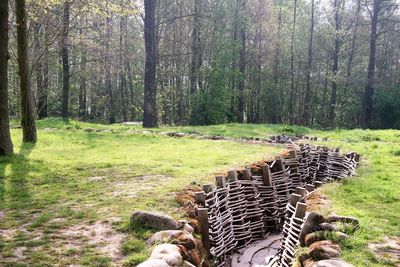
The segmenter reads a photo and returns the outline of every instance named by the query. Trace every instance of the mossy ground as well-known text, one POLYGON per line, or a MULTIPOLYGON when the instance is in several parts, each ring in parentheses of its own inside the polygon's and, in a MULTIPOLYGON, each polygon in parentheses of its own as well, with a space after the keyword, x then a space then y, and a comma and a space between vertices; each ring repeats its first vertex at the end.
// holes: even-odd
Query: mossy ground
POLYGON ((263 146, 227 141, 200 140, 195 138, 174 138, 158 135, 159 132, 174 131, 234 137, 265 137, 272 134, 304 134, 328 138, 328 142, 315 142, 329 147, 339 147, 344 151, 356 151, 362 155, 362 162, 357 177, 344 180, 342 185, 334 184, 325 185, 322 189, 332 201, 332 211, 342 215, 356 216, 362 225, 344 244, 343 258, 357 266, 390 266, 395 264, 386 259, 377 259, 367 248, 368 243, 381 241, 384 236, 400 236, 400 176, 398 170, 400 163, 400 130, 342 130, 324 131, 281 125, 252 125, 234 124, 194 127, 162 127, 146 134, 134 132, 143 128, 137 126, 115 125, 110 126, 53 119, 38 121, 39 139, 37 145, 21 145, 21 129, 13 129, 12 134, 15 147, 15 156, 0 159, 0 252, 0 266, 63 266, 77 264, 92 266, 107 266, 123 262, 128 266, 134 266, 146 258, 148 251, 142 240, 152 233, 143 229, 134 229, 128 225, 130 213, 136 209, 143 209, 164 211, 176 217, 181 217, 173 193, 193 183, 202 184, 211 180, 215 173, 280 153, 284 148, 277 146, 263 146), (103 254, 101 249, 103 244, 90 242, 91 234, 78 232, 71 238, 79 240, 72 246, 69 235, 80 224, 97 236, 96 225, 109 225, 113 234, 123 234, 122 244, 119 248, 121 255, 115 258, 103 254), (86 128, 109 131, 97 132, 85 132, 86 128))

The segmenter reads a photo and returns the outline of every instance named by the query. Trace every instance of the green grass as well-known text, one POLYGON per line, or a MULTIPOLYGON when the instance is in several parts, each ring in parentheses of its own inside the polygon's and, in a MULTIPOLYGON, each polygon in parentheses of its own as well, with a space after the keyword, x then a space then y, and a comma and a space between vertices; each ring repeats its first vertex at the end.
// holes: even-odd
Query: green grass
POLYGON ((126 266, 134 266, 148 256, 148 249, 143 249, 143 240, 152 233, 141 229, 133 229, 127 226, 129 216, 134 209, 144 209, 165 211, 176 217, 180 216, 172 193, 193 183, 201 184, 212 180, 212 176, 216 173, 279 153, 283 147, 260 146, 228 141, 213 141, 190 138, 170 138, 157 133, 172 131, 218 135, 236 138, 245 137, 263 138, 273 134, 305 134, 311 136, 328 137, 328 141, 314 143, 334 147, 340 147, 342 151, 356 151, 363 156, 357 177, 344 180, 342 185, 334 184, 325 185, 322 189, 332 201, 331 211, 341 215, 356 216, 362 225, 344 243, 343 258, 356 266, 394 266, 389 259, 376 259, 367 248, 368 243, 381 241, 384 236, 400 236, 400 177, 398 171, 400 163, 400 130, 338 130, 324 131, 295 126, 279 125, 254 125, 232 124, 192 127, 162 127, 151 132, 136 133, 143 130, 140 126, 104 125, 71 121, 67 122, 57 119, 39 121, 39 142, 35 145, 21 145, 20 129, 13 129, 12 133, 16 151, 16 156, 0 159, 0 189, 0 209, 7 212, 6 220, 0 220, 0 229, 14 229, 26 225, 27 231, 20 231, 13 240, 0 241, 0 255, 6 260, 5 256, 12 256, 17 246, 27 247, 25 263, 30 266, 62 265, 68 263, 88 265, 92 262, 99 266, 106 266, 113 263, 90 245, 63 251, 54 250, 53 244, 61 238, 60 231, 71 226, 117 217, 122 218, 121 222, 114 223, 114 228, 123 230, 128 233, 121 249, 126 255, 122 262, 126 266), (108 130, 113 132, 87 132, 88 127, 94 131, 108 130), (43 236, 35 239, 36 232, 41 232, 43 236), (66 219, 54 223, 54 218, 66 219))
POLYGON ((144 258, 148 253, 137 241, 149 236, 151 232, 140 233, 127 227, 130 214, 136 209, 156 210, 166 212, 178 218, 182 216, 179 212, 174 196, 175 192, 194 183, 202 184, 213 180, 213 175, 233 167, 275 155, 283 149, 278 147, 258 146, 228 141, 216 141, 187 138, 178 139, 156 134, 140 134, 130 132, 138 127, 114 125, 108 126, 53 119, 38 121, 38 144, 21 145, 21 129, 11 130, 16 154, 11 157, 0 158, 0 211, 5 212, 7 217, 0 220, 0 229, 18 231, 12 238, 4 237, 0 239, 0 265, 8 264, 13 266, 22 261, 15 258, 15 254, 21 254, 25 258, 22 262, 28 266, 38 266, 72 264, 107 266, 112 264, 111 260, 91 246, 85 235, 81 239, 79 247, 63 247, 62 242, 69 238, 64 232, 77 225, 92 225, 96 222, 116 218, 122 219, 113 225, 114 229, 121 229, 127 233, 126 239, 136 243, 138 248, 121 248, 127 255, 127 265, 144 258), (86 128, 101 129, 112 129, 114 132, 86 132, 86 128), (24 252, 16 253, 17 247, 24 247, 24 252))

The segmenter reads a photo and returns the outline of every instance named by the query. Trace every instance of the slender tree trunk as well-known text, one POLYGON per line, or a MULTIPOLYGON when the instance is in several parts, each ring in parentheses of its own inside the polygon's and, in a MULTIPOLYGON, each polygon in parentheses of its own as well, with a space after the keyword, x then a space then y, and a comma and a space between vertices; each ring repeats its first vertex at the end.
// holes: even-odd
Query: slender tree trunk
POLYGON ((106 90, 108 94, 109 106, 109 123, 112 124, 116 122, 115 111, 115 102, 112 88, 111 73, 111 63, 110 52, 110 48, 111 26, 111 17, 107 17, 106 19, 106 23, 105 50, 105 82, 106 90))
POLYGON ((334 46, 333 63, 332 68, 333 80, 331 86, 331 96, 329 114, 329 118, 332 124, 333 122, 334 124, 336 108, 337 100, 337 79, 339 59, 340 48, 341 44, 340 36, 341 22, 340 13, 341 1, 339 0, 334 0, 335 18, 335 37, 334 46))
POLYGON ((119 74, 120 86, 119 84, 121 97, 122 111, 122 115, 123 121, 128 121, 128 109, 126 89, 126 77, 124 64, 123 53, 125 50, 123 45, 124 35, 124 29, 126 22, 126 17, 121 16, 120 21, 119 52, 119 74))
MULTIPOLYGON (((46 50, 43 61, 43 91, 42 89, 41 94, 39 97, 38 103, 39 111, 39 118, 44 118, 48 117, 48 102, 49 82, 49 61, 48 50, 46 47, 46 50)), ((48 33, 46 28, 46 34, 45 32, 46 40, 47 40, 48 33)))
POLYGON ((127 74, 127 84, 129 88, 130 100, 129 110, 130 112, 130 119, 133 121, 137 119, 136 116, 136 110, 135 95, 133 82, 132 71, 128 55, 129 54, 128 43, 128 32, 127 21, 124 25, 124 34, 125 52, 127 56, 124 57, 124 60, 125 70, 127 74))
POLYGON ((348 98, 347 97, 347 90, 349 85, 349 81, 351 76, 352 66, 355 51, 356 47, 356 43, 358 35, 358 31, 360 16, 361 4, 361 0, 357 0, 357 6, 355 16, 355 23, 352 36, 350 50, 348 56, 346 72, 346 81, 344 89, 343 98, 344 99, 348 98))
POLYGON ((294 59, 294 50, 295 34, 296 30, 297 10, 297 0, 294 0, 293 11, 293 20, 291 36, 290 55, 290 65, 291 83, 291 87, 289 101, 289 122, 292 124, 294 122, 294 118, 295 114, 294 115, 295 105, 295 101, 294 97, 295 93, 295 86, 294 59))
POLYGON ((244 122, 244 93, 245 81, 246 59, 246 31, 244 19, 246 0, 241 0, 240 5, 240 34, 241 42, 239 54, 239 71, 241 74, 241 76, 238 82, 238 89, 239 93, 238 102, 238 115, 237 120, 240 124, 244 122))
POLYGON ((156 0, 145 0, 144 3, 145 8, 144 29, 144 34, 146 57, 145 62, 144 95, 144 108, 143 127, 151 128, 158 127, 157 116, 156 97, 157 93, 156 82, 156 55, 155 32, 155 18, 156 0))
POLYGON ((192 42, 191 46, 192 54, 190 66, 190 91, 193 96, 198 90, 198 79, 199 71, 201 64, 201 51, 200 26, 201 28, 200 21, 200 9, 201 1, 194 0, 194 14, 193 21, 192 42))
MULTIPOLYGON (((46 50, 43 56, 43 61, 40 65, 38 64, 39 69, 43 69, 43 75, 41 75, 37 68, 37 86, 38 91, 37 95, 38 101, 38 118, 40 119, 45 118, 48 116, 47 107, 47 99, 49 83, 49 79, 48 58, 48 51, 47 47, 48 41, 48 29, 45 28, 44 31, 46 50), (40 86, 39 80, 41 76, 42 78, 42 86, 40 86)), ((39 48, 40 47, 37 47, 37 52, 39 48)))
POLYGON ((312 57, 313 43, 314 21, 314 8, 315 3, 314 0, 311 0, 311 5, 310 24, 310 28, 308 44, 308 51, 307 62, 306 75, 305 96, 304 101, 303 120, 303 124, 308 125, 310 124, 311 107, 312 103, 311 98, 311 86, 310 77, 312 66, 312 57))
POLYGON ((373 5, 373 11, 371 19, 370 45, 369 61, 368 68, 368 76, 367 83, 365 87, 364 95, 363 100, 361 118, 361 128, 367 128, 371 127, 373 104, 374 89, 375 75, 376 51, 377 33, 377 29, 378 19, 381 8, 381 0, 374 0, 373 5))
POLYGON ((63 26, 62 30, 61 51, 63 74, 62 76, 63 80, 62 101, 61 114, 62 118, 68 118, 69 114, 69 100, 70 78, 69 61, 68 38, 69 31, 70 9, 70 4, 69 0, 65 0, 63 8, 63 16, 62 20, 63 26))
POLYGON ((274 98, 272 102, 273 107, 272 109, 273 111, 270 116, 270 122, 273 123, 277 123, 281 122, 281 120, 280 113, 278 113, 281 108, 280 106, 281 104, 281 99, 282 99, 278 92, 280 92, 279 88, 280 76, 280 65, 281 49, 280 44, 281 40, 282 18, 282 1, 279 1, 278 23, 277 28, 277 38, 275 51, 274 55, 273 76, 274 91, 272 95, 273 95, 274 98))
POLYGON ((87 113, 87 96, 86 79, 86 75, 87 75, 86 71, 86 67, 87 61, 86 51, 82 51, 80 57, 80 73, 79 94, 79 114, 81 118, 85 117, 87 113))
POLYGON ((0 156, 5 155, 9 155, 13 154, 13 145, 11 139, 9 127, 9 119, 8 96, 8 61, 9 57, 8 52, 8 14, 9 10, 8 5, 8 0, 0 1, 0 40, 2 40, 0 43, 0 156))
MULTIPOLYGON (((36 80, 37 95, 38 103, 38 117, 41 118, 43 117, 41 116, 43 112, 41 111, 42 105, 43 92, 44 88, 43 87, 43 66, 42 61, 43 60, 39 59, 36 64, 35 68, 36 80)), ((33 22, 33 28, 34 34, 33 32, 34 38, 34 48, 37 55, 41 54, 40 53, 40 33, 41 25, 37 22, 33 22)))
POLYGON ((17 34, 17 48, 20 84, 21 112, 21 122, 23 133, 23 142, 31 142, 33 143, 37 141, 37 136, 35 122, 34 109, 32 93, 31 89, 29 68, 28 49, 27 20, 26 9, 26 5, 25 0, 16 0, 16 12, 17 34))

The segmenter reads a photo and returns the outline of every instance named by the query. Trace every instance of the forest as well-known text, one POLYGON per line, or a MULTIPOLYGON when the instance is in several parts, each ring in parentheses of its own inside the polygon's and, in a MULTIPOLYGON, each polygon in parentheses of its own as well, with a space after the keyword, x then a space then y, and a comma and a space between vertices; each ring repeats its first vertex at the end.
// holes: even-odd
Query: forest
POLYGON ((2 57, 2 93, 6 90, 4 82, 8 81, 8 104, 2 96, 2 112, 7 104, 10 118, 20 117, 25 96, 32 99, 27 111, 34 118, 59 117, 106 123, 129 121, 143 121, 149 128, 158 125, 205 125, 232 122, 296 124, 326 128, 338 127, 351 128, 400 128, 399 104, 400 88, 399 43, 400 39, 398 1, 394 0, 290 0, 228 0, 186 1, 173 0, 155 1, 87 1, 35 0, 22 3, 12 1, 2 9, 2 20, 9 13, 9 19, 2 24, 2 56, 6 48, 5 30, 9 29, 8 68, 2 57), (18 68, 20 61, 24 61, 24 70, 18 68), (27 95, 20 91, 20 86, 26 87, 27 95), (24 50, 19 60, 19 50, 24 50), (23 8, 23 14, 17 12, 23 8))
POLYGON ((398 175, 400 154, 400 0, 0 0, 0 266, 35 266, 212 267, 216 266, 243 267, 319 266, 364 267, 398 266, 400 262, 400 182, 398 175))

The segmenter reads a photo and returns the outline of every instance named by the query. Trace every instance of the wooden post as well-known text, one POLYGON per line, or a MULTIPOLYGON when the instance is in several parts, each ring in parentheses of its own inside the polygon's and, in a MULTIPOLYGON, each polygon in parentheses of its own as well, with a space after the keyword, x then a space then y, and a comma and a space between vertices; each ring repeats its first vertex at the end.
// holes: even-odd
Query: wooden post
POLYGON ((315 190, 315 186, 311 184, 307 184, 306 186, 306 190, 309 192, 313 192, 315 190))
POLYGON ((228 181, 230 182, 237 181, 238 179, 237 171, 235 170, 232 170, 228 171, 228 181))
POLYGON ((297 151, 295 150, 290 150, 289 152, 290 158, 297 158, 297 151))
POLYGON ((275 161, 277 171, 281 171, 285 169, 285 166, 283 161, 281 157, 280 157, 276 159, 276 163, 275 161))
POLYGON ((203 191, 206 193, 210 193, 213 189, 213 185, 211 184, 207 184, 203 185, 203 191))
POLYGON ((306 216, 305 215, 307 208, 307 204, 301 202, 297 202, 295 214, 294 216, 297 218, 302 219, 306 216))
POLYGON ((226 186, 226 181, 225 176, 216 176, 216 184, 218 188, 225 188, 226 186))
POLYGON ((293 193, 293 194, 290 195, 289 202, 292 206, 296 206, 297 202, 299 202, 302 196, 298 194, 293 193))
POLYGON ((210 247, 209 230, 208 213, 208 209, 206 208, 199 208, 197 211, 199 225, 201 237, 202 242, 204 247, 208 254, 209 256, 210 254, 210 247))
POLYGON ((340 152, 340 148, 338 146, 335 150, 336 153, 339 153, 340 152))
POLYGON ((252 177, 251 170, 247 168, 243 171, 243 179, 246 180, 252 180, 252 177))
POLYGON ((198 204, 203 206, 204 208, 205 204, 205 192, 203 191, 198 191, 200 192, 195 192, 195 202, 198 204))
POLYGON ((297 187, 295 190, 295 194, 297 194, 301 196, 302 197, 304 197, 306 193, 306 189, 302 187, 297 187))
POLYGON ((323 182, 319 181, 315 181, 314 183, 316 189, 317 188, 323 185, 323 182))
POLYGON ((270 168, 268 164, 267 164, 263 166, 262 167, 262 172, 263 182, 265 186, 272 186, 272 181, 270 168))
POLYGON ((357 153, 355 153, 355 155, 354 160, 358 163, 360 160, 360 155, 357 153))

